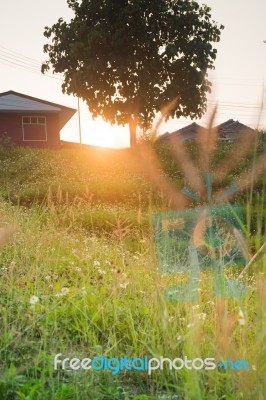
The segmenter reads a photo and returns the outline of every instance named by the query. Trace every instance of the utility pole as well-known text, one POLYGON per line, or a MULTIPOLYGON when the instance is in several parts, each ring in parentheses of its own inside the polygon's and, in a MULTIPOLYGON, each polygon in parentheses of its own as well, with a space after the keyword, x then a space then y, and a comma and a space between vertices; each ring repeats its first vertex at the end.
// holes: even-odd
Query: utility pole
MULTIPOLYGON (((266 91, 265 86, 265 79, 263 79, 263 90, 262 101, 261 112, 263 111, 264 107, 264 99, 266 91)), ((266 40, 263 40, 263 43, 266 44, 266 40)))
POLYGON ((80 101, 78 96, 78 119, 79 133, 79 137, 80 149, 82 149, 82 138, 81 125, 80 110, 80 101))

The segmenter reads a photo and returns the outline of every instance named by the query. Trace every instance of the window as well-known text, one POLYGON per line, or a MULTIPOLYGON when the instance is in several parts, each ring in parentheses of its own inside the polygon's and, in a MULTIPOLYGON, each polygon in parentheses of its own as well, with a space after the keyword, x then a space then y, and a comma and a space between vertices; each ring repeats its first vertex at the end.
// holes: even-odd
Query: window
POLYGON ((45 124, 45 117, 38 117, 38 124, 45 124))
POLYGON ((34 116, 23 116, 22 119, 23 141, 47 141, 47 140, 46 117, 34 116))
POLYGON ((30 117, 31 123, 32 124, 38 124, 38 118, 36 117, 30 117))
POLYGON ((31 117, 23 117, 23 123, 25 124, 27 124, 25 123, 30 124, 31 119, 29 118, 31 117))

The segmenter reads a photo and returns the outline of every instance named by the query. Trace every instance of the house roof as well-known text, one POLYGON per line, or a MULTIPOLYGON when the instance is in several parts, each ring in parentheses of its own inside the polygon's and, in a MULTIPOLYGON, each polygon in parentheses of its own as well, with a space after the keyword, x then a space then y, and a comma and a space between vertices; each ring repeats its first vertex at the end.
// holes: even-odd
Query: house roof
MULTIPOLYGON (((179 138, 183 140, 192 139, 196 137, 200 129, 205 129, 195 122, 194 122, 178 130, 171 133, 167 132, 160 136, 157 140, 168 141, 179 138)), ((247 131, 254 132, 253 129, 237 121, 232 120, 234 119, 230 119, 222 123, 215 128, 218 129, 218 135, 221 137, 226 137, 232 135, 236 135, 242 132, 247 131)))
POLYGON ((192 123, 178 130, 171 133, 166 132, 166 133, 162 135, 157 139, 162 140, 172 140, 176 137, 177 137, 184 140, 185 139, 189 138, 192 136, 196 136, 198 133, 200 128, 201 129, 203 128, 198 124, 195 122, 192 123))
POLYGON ((40 112, 45 113, 59 113, 59 125, 61 129, 76 112, 76 109, 75 109, 37 98, 23 94, 11 90, 6 92, 0 93, 0 112, 8 112, 12 113, 19 112, 29 112, 36 113, 40 112))
POLYGON ((236 134, 240 133, 244 131, 254 131, 253 129, 243 124, 238 121, 234 121, 233 119, 230 119, 217 126, 216 129, 218 129, 218 134, 221 135, 221 134, 225 135, 236 134))
POLYGON ((159 140, 166 138, 166 140, 169 136, 170 135, 168 131, 158 137, 158 141, 159 140))
POLYGON ((195 122, 192 123, 182 128, 177 131, 172 133, 173 134, 177 132, 182 133, 180 134, 189 133, 198 133, 198 130, 202 128, 200 125, 195 122))

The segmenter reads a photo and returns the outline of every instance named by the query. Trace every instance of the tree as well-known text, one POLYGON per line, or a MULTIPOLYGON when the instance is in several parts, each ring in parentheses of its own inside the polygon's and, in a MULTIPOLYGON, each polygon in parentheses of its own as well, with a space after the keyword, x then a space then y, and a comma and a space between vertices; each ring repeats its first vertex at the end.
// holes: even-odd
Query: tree
POLYGON ((206 109, 206 94, 211 90, 211 84, 207 78, 207 70, 214 68, 213 64, 216 57, 216 51, 211 44, 219 41, 222 27, 212 20, 209 7, 205 5, 201 6, 194 0, 67 0, 68 5, 74 12, 74 17, 68 23, 61 18, 51 27, 45 27, 44 36, 52 41, 44 45, 44 51, 50 57, 42 66, 43 73, 52 67, 54 72, 64 74, 63 92, 75 95, 85 100, 93 117, 101 116, 104 120, 112 124, 129 124, 131 145, 136 144, 136 132, 137 126, 145 129, 150 127, 155 115, 166 103, 178 98, 177 104, 171 111, 169 116, 174 117, 186 116, 192 118, 201 117, 206 109))

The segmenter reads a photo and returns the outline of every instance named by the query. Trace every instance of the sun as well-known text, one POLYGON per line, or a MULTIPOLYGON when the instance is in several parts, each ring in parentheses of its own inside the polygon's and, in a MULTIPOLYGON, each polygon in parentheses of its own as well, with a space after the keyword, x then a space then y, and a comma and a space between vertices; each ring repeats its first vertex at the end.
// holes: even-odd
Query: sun
MULTIPOLYGON (((129 145, 129 135, 128 128, 119 126, 113 126, 107 123, 100 119, 97 119, 90 124, 90 131, 88 134, 88 140, 89 144, 98 146, 103 147, 109 147, 113 148, 126 147, 129 145)), ((85 142, 85 131, 83 128, 84 136, 84 144, 85 142)))
POLYGON ((113 127, 103 121, 99 120, 98 120, 96 121, 95 121, 90 124, 91 128, 91 130, 89 133, 90 140, 90 144, 99 146, 104 147, 116 147, 115 145, 115 141, 113 131, 113 127))
MULTIPOLYGON (((129 139, 129 131, 128 126, 124 126, 111 125, 104 121, 100 118, 93 120, 90 114, 83 111, 81 114, 81 140, 83 144, 93 145, 95 146, 113 148, 120 148, 129 147, 130 142, 129 139)), ((61 131, 61 140, 72 142, 79 142, 79 130, 78 115, 75 115, 65 126, 61 131)))

